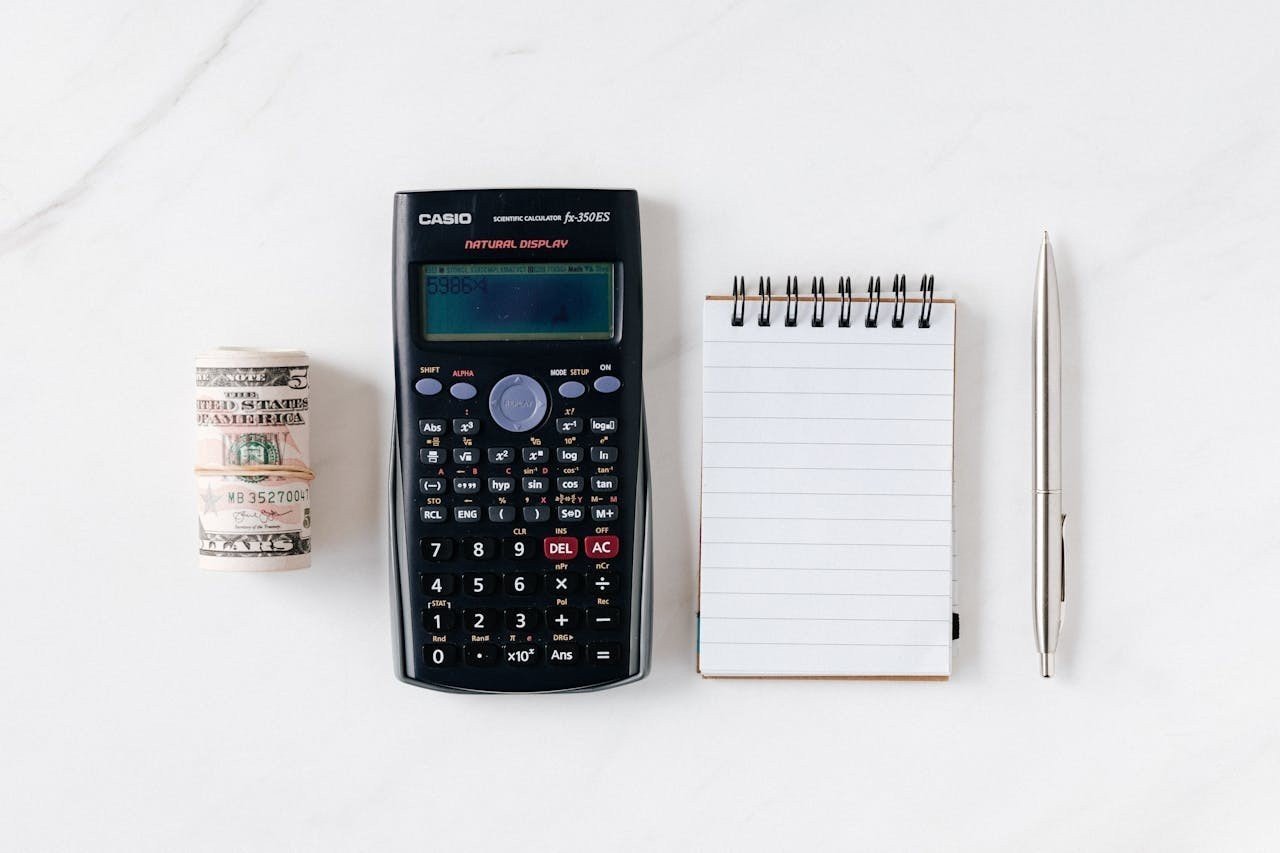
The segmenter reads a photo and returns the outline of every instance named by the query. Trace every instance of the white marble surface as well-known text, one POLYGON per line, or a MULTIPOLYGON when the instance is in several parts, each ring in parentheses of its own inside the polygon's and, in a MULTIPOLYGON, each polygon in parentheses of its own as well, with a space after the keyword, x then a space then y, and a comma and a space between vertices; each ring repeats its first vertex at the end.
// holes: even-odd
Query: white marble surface
POLYGON ((1280 291, 1272 260, 1280 218, 1280 71, 1273 4, 765 3, 46 3, 12 0, 0 7, 0 453, 4 500, 0 518, 0 836, 6 849, 183 850, 1274 850, 1280 775, 1280 683, 1277 672, 1280 291), (646 270, 647 368, 657 511, 656 665, 648 681, 601 695, 471 699, 415 690, 392 678, 383 525, 383 482, 390 399, 390 212, 394 190, 498 185, 635 186, 642 195, 646 270), (964 638, 952 683, 704 682, 693 673, 699 401, 699 299, 737 274, 925 272, 961 301, 956 472, 964 638), (207 345, 304 346, 315 358, 316 565, 309 571, 268 577, 200 573, 195 567, 190 414, 192 355, 207 345), (1031 281, 1041 226, 1056 238, 1067 347, 1068 505, 1074 520, 1069 622, 1056 681, 1037 679, 1029 610, 1029 358, 1031 281))

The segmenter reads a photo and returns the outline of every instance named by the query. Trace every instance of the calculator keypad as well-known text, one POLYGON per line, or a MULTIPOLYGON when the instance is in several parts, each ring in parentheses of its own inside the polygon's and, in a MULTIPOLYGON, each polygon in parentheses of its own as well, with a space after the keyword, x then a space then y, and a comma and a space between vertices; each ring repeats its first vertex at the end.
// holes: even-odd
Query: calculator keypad
POLYGON ((473 397, 434 395, 417 425, 424 446, 416 451, 420 560, 416 562, 417 658, 427 668, 465 670, 554 667, 561 677, 581 671, 581 684, 616 677, 596 668, 624 666, 629 642, 631 579, 623 517, 622 450, 619 445, 618 394, 578 382, 545 383, 561 392, 549 395, 542 422, 532 425, 520 416, 520 394, 539 395, 526 376, 508 389, 500 381, 479 387, 473 397), (493 405, 501 405, 505 421, 492 416, 493 405))

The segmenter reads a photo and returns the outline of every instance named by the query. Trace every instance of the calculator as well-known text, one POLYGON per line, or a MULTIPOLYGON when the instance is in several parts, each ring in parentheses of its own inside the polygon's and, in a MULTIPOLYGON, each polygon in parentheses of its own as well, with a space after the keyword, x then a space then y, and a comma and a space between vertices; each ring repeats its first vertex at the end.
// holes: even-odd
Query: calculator
POLYGON ((642 374, 641 256, 637 194, 631 190, 555 189, 497 189, 397 193, 395 198, 394 269, 395 412, 390 483, 391 581, 397 676, 407 683, 451 692, 526 693, 594 690, 638 680, 648 673, 651 625, 649 489, 642 374))

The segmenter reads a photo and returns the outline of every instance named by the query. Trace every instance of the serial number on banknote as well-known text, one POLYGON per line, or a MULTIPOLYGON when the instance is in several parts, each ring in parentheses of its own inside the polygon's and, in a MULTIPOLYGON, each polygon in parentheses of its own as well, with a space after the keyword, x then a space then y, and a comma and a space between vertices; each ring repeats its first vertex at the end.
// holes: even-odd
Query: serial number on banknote
POLYGON ((305 500, 308 494, 306 490, 290 489, 292 490, 253 491, 249 492, 241 491, 229 491, 226 496, 229 503, 236 504, 271 504, 297 502, 305 500))

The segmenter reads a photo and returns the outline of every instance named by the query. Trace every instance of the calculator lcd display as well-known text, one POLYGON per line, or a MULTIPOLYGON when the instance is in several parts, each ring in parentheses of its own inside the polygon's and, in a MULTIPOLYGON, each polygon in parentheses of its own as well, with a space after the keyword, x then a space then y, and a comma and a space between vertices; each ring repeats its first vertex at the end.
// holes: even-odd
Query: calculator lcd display
POLYGON ((421 297, 420 320, 422 337, 428 341, 607 340, 614 338, 615 273, 613 263, 576 262, 564 263, 423 264, 421 268, 421 297))

